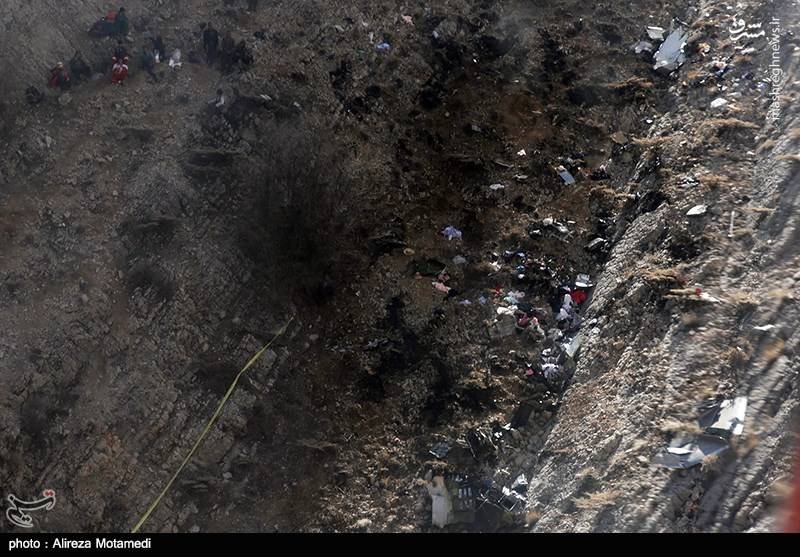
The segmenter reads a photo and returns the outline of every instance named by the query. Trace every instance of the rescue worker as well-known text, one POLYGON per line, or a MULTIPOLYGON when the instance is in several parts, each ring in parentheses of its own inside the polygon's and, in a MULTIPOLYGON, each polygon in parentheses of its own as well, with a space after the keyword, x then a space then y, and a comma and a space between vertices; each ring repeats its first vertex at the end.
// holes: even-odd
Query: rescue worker
POLYGON ((223 89, 218 89, 216 98, 208 103, 218 110, 222 110, 225 104, 225 98, 223 89))
POLYGON ((235 62, 235 56, 236 44, 232 36, 230 31, 227 31, 222 42, 221 55, 221 61, 222 71, 226 73, 230 72, 235 62))
POLYGON ((117 45, 114 51, 113 57, 120 61, 128 57, 128 52, 122 41, 118 41, 117 45))
POLYGON ((153 41, 153 45, 154 55, 156 58, 156 63, 160 63, 166 59, 166 50, 164 42, 162 37, 159 34, 153 41))
POLYGON ((49 87, 54 88, 59 88, 62 92, 68 89, 71 85, 70 77, 65 68, 63 62, 58 62, 56 66, 51 71, 49 83, 49 87))
POLYGON ((129 23, 126 12, 124 7, 121 7, 118 11, 115 18, 113 23, 114 27, 114 34, 118 36, 126 36, 129 31, 129 23))
POLYGON ((203 42, 206 55, 206 60, 208 65, 211 66, 215 63, 219 44, 219 34, 209 21, 203 33, 203 42))
POLYGON ((254 59, 251 51, 247 46, 245 41, 241 40, 236 47, 234 54, 234 64, 242 64, 243 66, 247 66, 252 65, 254 59))
POLYGON ((152 77, 154 81, 158 82, 158 77, 155 72, 155 68, 156 64, 154 51, 152 51, 145 47, 144 46, 142 50, 141 61, 141 65, 142 69, 148 73, 152 77))
POLYGON ((114 58, 114 64, 112 68, 112 84, 117 84, 122 85, 129 72, 128 62, 128 58, 126 57, 121 60, 114 58))
POLYGON ((26 100, 29 104, 34 105, 39 104, 44 98, 44 94, 39 89, 32 85, 30 85, 26 90, 25 97, 26 95, 26 100))

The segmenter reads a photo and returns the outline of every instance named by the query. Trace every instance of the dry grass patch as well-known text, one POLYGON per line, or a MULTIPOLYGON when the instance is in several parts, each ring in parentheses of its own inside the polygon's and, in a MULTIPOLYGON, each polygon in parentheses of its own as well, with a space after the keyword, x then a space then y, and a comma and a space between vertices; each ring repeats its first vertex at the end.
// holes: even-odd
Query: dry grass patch
POLYGON ((785 347, 785 341, 781 339, 774 339, 764 348, 763 353, 764 358, 767 363, 770 364, 776 360, 783 354, 785 347))
POLYGON ((610 89, 617 91, 629 89, 642 89, 647 90, 653 88, 653 83, 646 79, 639 77, 633 77, 626 80, 607 84, 610 89))
POLYGON ((531 526, 535 525, 541 519, 542 513, 537 510, 531 510, 526 513, 525 521, 526 519, 526 525, 531 526))
POLYGON ((703 458, 701 465, 701 470, 706 473, 718 470, 721 467, 721 463, 719 455, 709 455, 703 458))
POLYGON ((775 146, 777 142, 772 139, 768 139, 763 142, 757 147, 756 152, 758 154, 766 150, 770 150, 775 146))
POLYGON ((680 318, 682 325, 688 328, 694 328, 698 326, 701 322, 701 317, 697 314, 693 312, 689 312, 682 314, 680 318))
POLYGON ((698 128, 698 135, 705 140, 708 141, 725 130, 740 129, 756 129, 760 126, 751 122, 744 121, 736 118, 718 118, 704 121, 698 128))
POLYGON ((675 137, 672 135, 668 135, 666 136, 655 137, 647 138, 634 138, 631 142, 635 145, 644 148, 648 148, 660 145, 670 141, 675 137))
POLYGON ((758 215, 763 214, 769 215, 775 212, 775 209, 761 206, 757 206, 755 207, 748 207, 741 209, 745 212, 756 214, 758 215))
POLYGON ((574 501, 577 508, 584 510, 599 509, 607 506, 614 505, 621 494, 621 492, 614 490, 599 492, 589 494, 585 497, 579 498, 574 501))
POLYGON ((733 185, 733 181, 730 177, 723 175, 711 173, 707 173, 699 177, 699 181, 702 185, 711 189, 717 189, 721 187, 729 188, 733 185))
POLYGON ((753 352, 753 346, 747 341, 743 341, 742 346, 730 347, 723 356, 724 360, 730 368, 734 370, 739 369, 743 369, 751 359, 753 352))
POLYGON ((683 272, 679 269, 675 267, 670 268, 652 268, 646 269, 640 272, 641 278, 646 282, 651 284, 666 285, 676 284, 681 285, 686 283, 686 278, 683 272))
POLYGON ((786 299, 794 300, 794 294, 791 290, 784 288, 776 288, 768 291, 768 297, 774 300, 780 300, 781 302, 786 299))
POLYGON ((669 418, 662 421, 659 429, 664 433, 697 435, 703 432, 696 422, 685 422, 670 418, 669 418))
POLYGON ((759 305, 759 300, 750 292, 742 290, 732 290, 726 293, 726 298, 729 303, 739 306, 744 306, 754 308, 759 305))

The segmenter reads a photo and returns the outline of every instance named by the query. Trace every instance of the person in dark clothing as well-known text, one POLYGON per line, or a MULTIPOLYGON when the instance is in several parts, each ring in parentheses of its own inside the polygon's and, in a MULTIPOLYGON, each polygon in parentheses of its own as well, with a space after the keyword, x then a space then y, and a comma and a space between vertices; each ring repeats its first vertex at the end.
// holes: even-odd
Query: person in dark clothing
POLYGON ((216 60, 219 43, 219 34, 209 21, 203 33, 203 42, 206 54, 206 60, 208 65, 210 66, 214 64, 216 60))
POLYGON ((236 47, 234 54, 234 64, 240 64, 245 67, 252 65, 254 59, 251 51, 247 46, 245 41, 241 40, 236 47))
POLYGON ((92 69, 83 57, 81 51, 76 51, 69 64, 70 69, 72 76, 76 83, 85 80, 89 80, 92 75, 92 69))
POLYGON ((44 98, 44 93, 34 86, 30 85, 26 90, 25 97, 26 95, 26 100, 29 104, 34 105, 41 103, 44 98))
POLYGON ((154 81, 158 82, 158 77, 155 72, 155 67, 156 65, 154 52, 146 47, 143 47, 142 51, 141 60, 141 65, 142 69, 148 73, 152 77, 154 81))
POLYGON ((227 31, 222 42, 221 57, 221 63, 223 72, 227 73, 231 71, 235 61, 235 55, 236 45, 230 31, 227 31))
POLYGON ((153 41, 153 46, 154 56, 157 56, 157 62, 165 61, 166 57, 166 48, 162 37, 159 34, 153 41))
POLYGON ((248 11, 253 12, 257 11, 258 5, 258 0, 248 0, 248 11))
POLYGON ((112 56, 118 60, 122 60, 127 57, 128 57, 128 53, 126 48, 122 42, 123 41, 119 41, 112 56))
POLYGON ((62 92, 67 90, 71 85, 70 77, 65 68, 63 63, 59 62, 56 67, 51 70, 49 85, 52 88, 59 88, 62 92))
POLYGON ((126 36, 129 31, 129 23, 126 12, 124 7, 121 7, 118 12, 115 18, 114 23, 114 34, 120 36, 126 36))

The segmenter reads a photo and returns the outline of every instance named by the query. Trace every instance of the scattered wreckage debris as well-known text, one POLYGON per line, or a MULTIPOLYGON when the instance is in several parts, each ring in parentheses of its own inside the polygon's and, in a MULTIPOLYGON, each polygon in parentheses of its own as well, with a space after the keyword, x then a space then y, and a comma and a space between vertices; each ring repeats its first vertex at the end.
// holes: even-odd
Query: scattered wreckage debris
POLYGON ((747 407, 747 397, 737 397, 733 399, 725 400, 713 406, 701 415, 697 422, 703 432, 692 437, 682 434, 675 436, 663 453, 659 454, 653 459, 653 463, 672 469, 687 469, 701 464, 709 458, 721 454, 731 447, 729 441, 732 436, 742 435, 744 428, 744 424, 747 407))
POLYGON ((685 62, 686 58, 684 51, 687 42, 688 34, 682 27, 678 27, 671 31, 654 55, 655 63, 654 70, 669 73, 679 68, 685 62))
POLYGON ((562 179, 566 185, 572 185, 576 183, 575 179, 571 172, 565 167, 563 165, 559 165, 555 170, 562 179))
POLYGON ((697 301, 714 304, 718 303, 722 303, 722 300, 707 293, 700 288, 682 288, 678 289, 670 289, 667 294, 662 295, 664 299, 683 299, 693 301, 697 301))
POLYGON ((701 204, 693 207, 685 214, 688 216, 701 216, 707 213, 708 207, 705 205, 701 204))

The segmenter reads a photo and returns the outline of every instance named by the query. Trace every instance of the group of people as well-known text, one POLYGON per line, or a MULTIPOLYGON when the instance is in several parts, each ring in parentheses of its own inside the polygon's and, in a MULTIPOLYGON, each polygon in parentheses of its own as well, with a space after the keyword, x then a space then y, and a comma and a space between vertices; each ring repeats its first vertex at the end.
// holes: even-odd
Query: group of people
MULTIPOLYGON (((128 35, 130 25, 125 8, 121 7, 116 12, 112 11, 96 22, 88 32, 92 37, 117 37, 118 39, 112 58, 111 83, 115 85, 123 85, 130 72, 130 57, 122 39, 128 35)), ((229 30, 220 41, 219 32, 208 22, 203 29, 203 45, 208 65, 212 66, 219 62, 221 71, 228 74, 239 64, 247 66, 253 63, 253 56, 245 41, 236 42, 229 30)), ((89 79, 92 75, 92 69, 78 50, 70 61, 68 69, 62 61, 51 69, 48 83, 48 87, 65 92, 75 83, 89 79)), ((166 61, 166 49, 162 36, 157 36, 148 44, 143 45, 141 50, 140 67, 156 82, 159 78, 155 71, 159 63, 166 61)), ((26 91, 26 97, 29 103, 34 104, 42 101, 45 95, 32 84, 26 91)), ((170 66, 180 66, 180 51, 176 51, 172 58, 178 57, 177 61, 170 59, 170 66)), ((248 6, 251 11, 255 11, 258 4, 257 0, 248 0, 248 6)))
POLYGON ((240 63, 245 66, 252 64, 253 57, 244 40, 240 40, 237 44, 230 31, 227 31, 220 44, 219 33, 210 22, 204 25, 203 36, 203 45, 207 64, 212 67, 219 60, 221 69, 225 73, 229 73, 236 65, 240 63))
POLYGON ((124 7, 122 7, 116 12, 109 12, 107 15, 96 22, 89 31, 90 36, 97 37, 115 36, 122 37, 127 36, 129 29, 129 21, 124 7))

